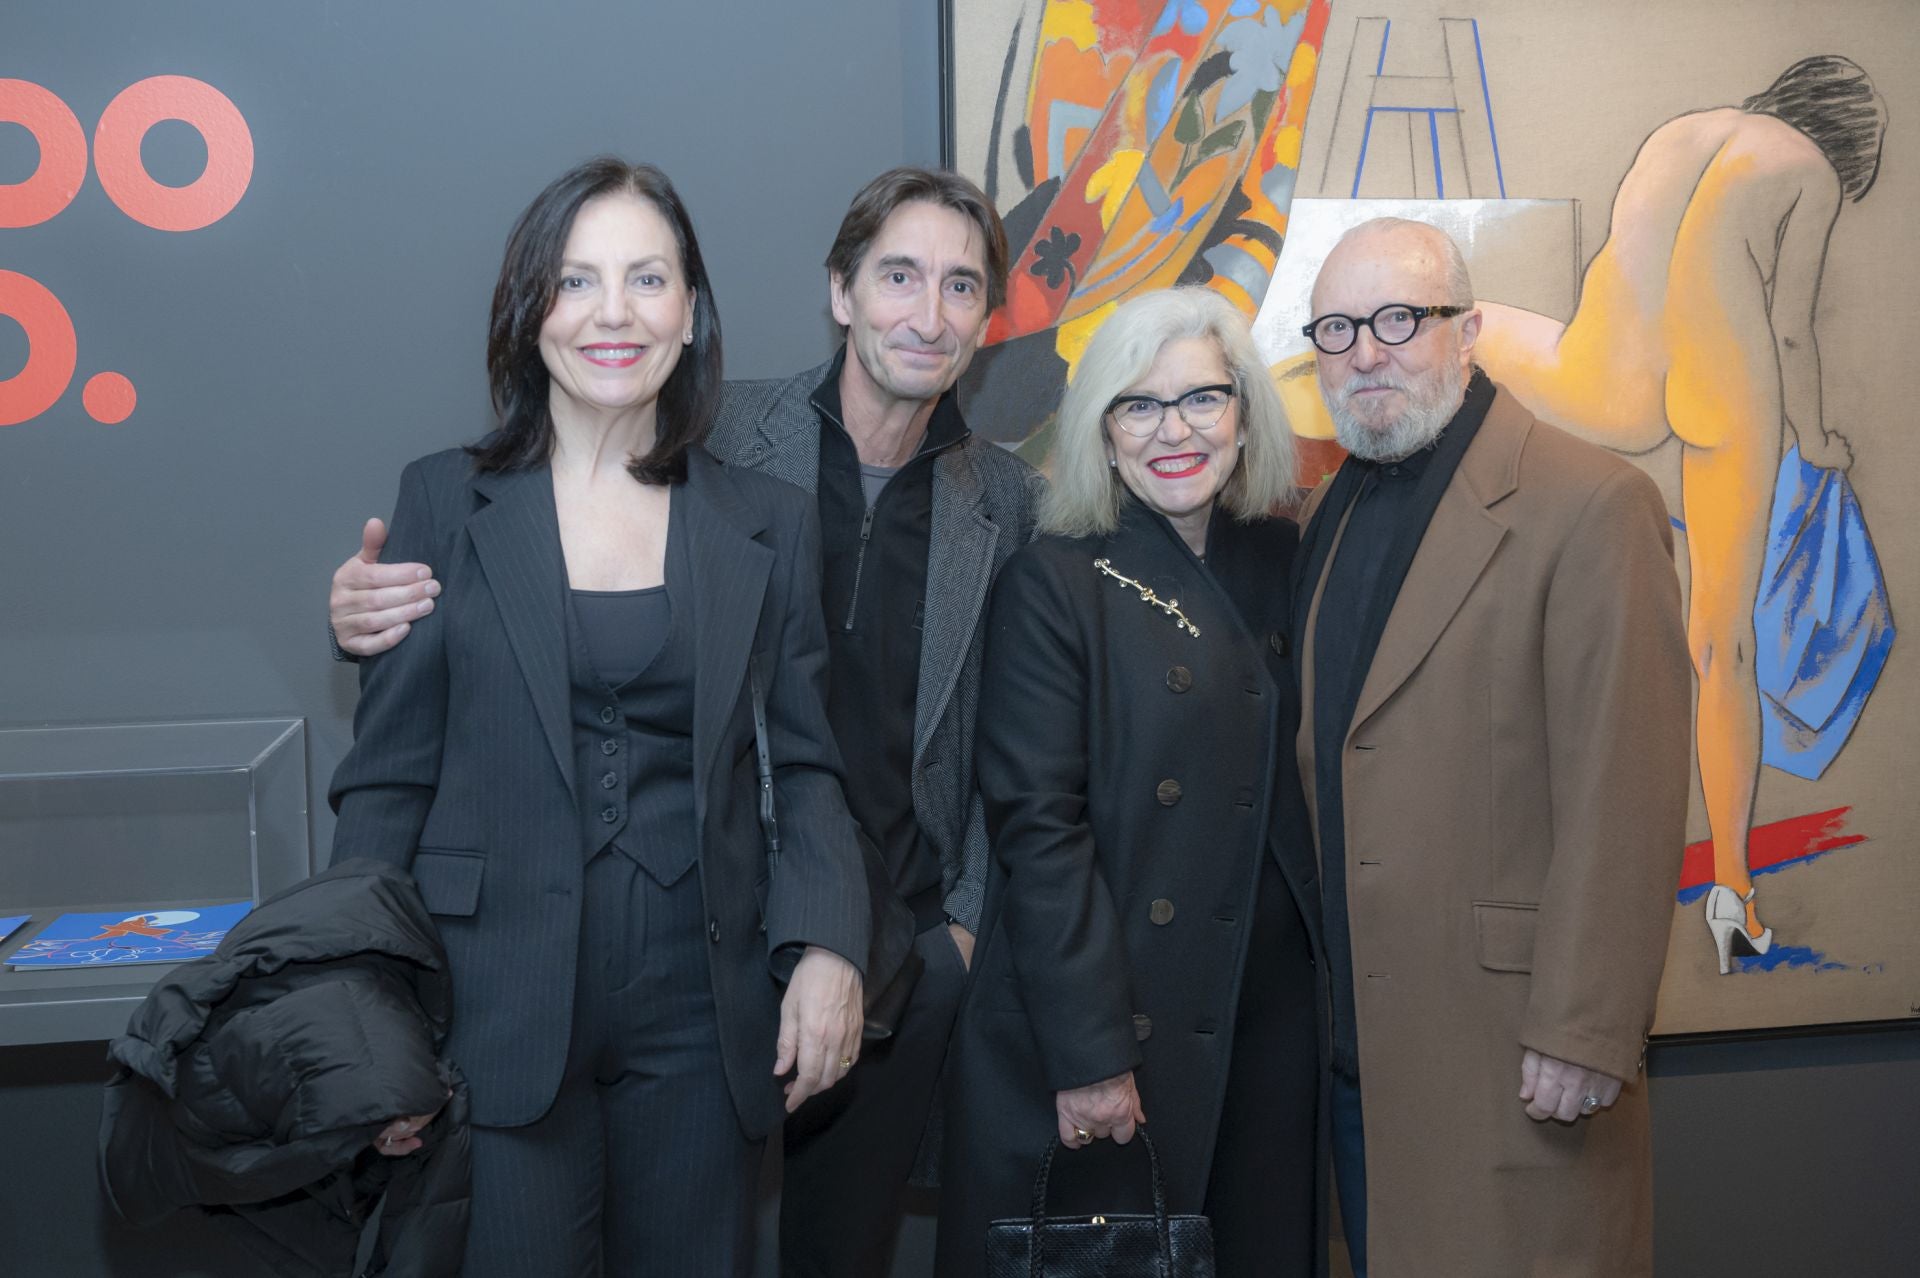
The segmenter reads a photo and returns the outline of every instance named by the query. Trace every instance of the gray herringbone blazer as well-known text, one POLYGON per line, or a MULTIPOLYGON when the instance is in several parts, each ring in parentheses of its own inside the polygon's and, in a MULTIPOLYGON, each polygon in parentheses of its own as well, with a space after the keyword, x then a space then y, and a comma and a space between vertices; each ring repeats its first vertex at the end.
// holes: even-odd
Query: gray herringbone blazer
MULTIPOLYGON (((987 598, 1003 562, 1033 537, 1037 500, 1045 481, 1019 457, 971 434, 963 442, 938 454, 934 464, 932 524, 915 720, 912 795, 919 826, 941 856, 946 912, 971 930, 978 931, 990 848, 974 774, 973 751, 987 598)), ((706 445, 709 451, 731 466, 760 471, 813 492, 817 491, 820 420, 809 399, 835 366, 833 360, 789 378, 727 383, 724 405, 706 445)))

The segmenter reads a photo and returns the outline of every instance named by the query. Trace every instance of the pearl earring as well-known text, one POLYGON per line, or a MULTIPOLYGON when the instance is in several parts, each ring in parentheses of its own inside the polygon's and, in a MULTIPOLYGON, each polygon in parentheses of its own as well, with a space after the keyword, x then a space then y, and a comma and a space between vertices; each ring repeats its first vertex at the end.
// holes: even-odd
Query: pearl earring
POLYGON ((683 345, 690 345, 693 335, 690 329, 683 334, 683 345))

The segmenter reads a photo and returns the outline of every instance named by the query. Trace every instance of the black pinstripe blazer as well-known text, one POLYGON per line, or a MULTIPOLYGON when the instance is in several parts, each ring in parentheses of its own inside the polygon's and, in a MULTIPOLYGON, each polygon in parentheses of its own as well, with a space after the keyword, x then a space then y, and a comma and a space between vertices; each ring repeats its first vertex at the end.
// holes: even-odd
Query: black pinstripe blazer
MULTIPOLYGON (((332 857, 372 856, 410 869, 447 946, 457 1009, 447 1051, 467 1072, 475 1123, 514 1126, 539 1118, 557 1095, 570 1037, 584 866, 571 728, 564 604, 567 583, 548 468, 478 476, 464 452, 448 449, 406 467, 388 540, 389 558, 433 563, 446 588, 440 605, 395 649, 362 662, 354 745, 335 772, 330 798, 338 816, 332 857)), ((693 581, 692 617, 697 655, 693 740, 699 870, 711 942, 710 965, 728 1079, 743 1125, 750 1135, 767 1134, 783 1119, 782 1096, 771 1072, 778 1016, 777 951, 811 943, 864 963, 869 913, 859 852, 840 786, 840 760, 824 715, 826 660, 817 515, 805 494, 767 477, 727 470, 696 448, 681 489, 693 581), (764 673, 784 851, 770 884, 759 822, 747 670, 750 653, 764 673)))

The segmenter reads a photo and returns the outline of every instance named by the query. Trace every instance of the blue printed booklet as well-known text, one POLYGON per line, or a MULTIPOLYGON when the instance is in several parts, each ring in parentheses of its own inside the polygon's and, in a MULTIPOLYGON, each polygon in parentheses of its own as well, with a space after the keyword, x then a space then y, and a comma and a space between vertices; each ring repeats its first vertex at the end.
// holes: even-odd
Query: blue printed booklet
POLYGON ((15 916, 0 916, 0 942, 4 942, 20 925, 28 921, 32 915, 23 914, 15 916))
POLYGON ((22 946, 6 962, 14 969, 76 968, 112 964, 179 962, 211 954, 230 928, 252 910, 252 902, 242 902, 131 913, 124 911, 65 914, 22 946))

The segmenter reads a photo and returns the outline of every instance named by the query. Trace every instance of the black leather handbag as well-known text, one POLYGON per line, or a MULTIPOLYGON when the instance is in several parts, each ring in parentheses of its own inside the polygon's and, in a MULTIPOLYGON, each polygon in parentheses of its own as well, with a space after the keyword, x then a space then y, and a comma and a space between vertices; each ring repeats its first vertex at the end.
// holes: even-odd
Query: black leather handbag
POLYGON ((1031 1218, 995 1220, 989 1227, 986 1240, 987 1278, 1215 1278, 1213 1238, 1210 1223, 1203 1214, 1168 1215, 1160 1165, 1144 1124, 1135 1130, 1146 1151, 1152 1174, 1153 1212, 1052 1218, 1046 1215, 1047 1188, 1054 1156, 1061 1147, 1057 1137, 1049 1143, 1034 1184, 1031 1218))
MULTIPOLYGON (((865 972, 862 1040, 871 1042, 891 1039, 924 967, 924 961, 913 948, 915 933, 913 914, 895 890, 882 854, 862 830, 856 828, 870 904, 870 941, 865 972)), ((758 664, 749 660, 749 676, 759 790, 759 815, 766 851, 769 886, 781 851, 766 716, 765 696, 758 664)), ((764 931, 765 897, 760 902, 764 931)))

